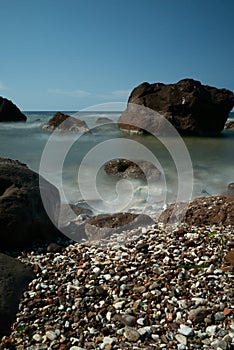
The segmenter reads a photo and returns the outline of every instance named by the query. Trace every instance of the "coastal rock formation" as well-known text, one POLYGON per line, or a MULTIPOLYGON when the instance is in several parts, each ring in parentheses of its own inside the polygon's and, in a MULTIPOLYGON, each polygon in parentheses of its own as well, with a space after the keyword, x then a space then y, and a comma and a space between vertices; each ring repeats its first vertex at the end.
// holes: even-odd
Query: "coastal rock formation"
POLYGON ((106 215, 99 214, 101 215, 94 216, 87 220, 85 224, 85 231, 87 236, 90 241, 94 241, 110 237, 112 233, 116 233, 121 232, 142 226, 152 225, 155 222, 147 215, 143 214, 121 213, 106 215))
POLYGON ((43 127, 43 129, 46 129, 50 131, 54 131, 55 129, 58 131, 63 132, 86 133, 90 131, 85 121, 82 121, 78 119, 65 114, 61 112, 57 112, 43 127))
POLYGON ((232 121, 225 124, 225 129, 229 130, 234 131, 234 121, 232 121))
POLYGON ((167 119, 177 130, 181 134, 212 136, 219 134, 223 129, 230 112, 234 105, 234 95, 231 91, 203 85, 198 81, 191 79, 184 79, 174 84, 166 84, 158 83, 150 84, 146 82, 141 84, 133 90, 129 98, 127 108, 120 117, 118 122, 120 129, 130 132, 136 132, 140 133, 144 132, 159 133, 164 130, 165 126, 162 119, 167 119))
MULTIPOLYGON (((0 251, 4 252, 22 248, 33 247, 34 244, 41 242, 50 242, 57 239, 59 234, 50 220, 47 214, 42 201, 40 193, 39 180, 39 175, 32 171, 26 165, 15 160, 0 158, 0 230, 1 240, 0 251)), ((40 176, 40 186, 46 194, 46 204, 47 208, 50 212, 50 216, 54 218, 55 222, 59 214, 60 198, 58 190, 51 184, 40 176)))
POLYGON ((151 163, 147 161, 142 160, 138 160, 134 161, 135 160, 121 159, 116 159, 109 161, 104 165, 104 169, 106 173, 111 175, 123 178, 143 179, 147 179, 152 178, 156 180, 159 180, 161 175, 160 171, 151 163))
POLYGON ((97 117, 96 124, 111 123, 114 121, 107 117, 99 117, 98 119, 97 117))
POLYGON ((206 225, 234 225, 234 199, 223 195, 220 196, 201 197, 194 199, 186 209, 187 204, 183 203, 178 203, 169 205, 167 209, 159 216, 159 221, 165 223, 172 222, 183 222, 189 225, 199 226, 206 225), (184 213, 184 208, 187 210, 184 213))
POLYGON ((35 276, 33 272, 30 268, 19 261, 15 259, 4 254, 0 254, 0 314, 0 338, 4 335, 8 335, 11 331, 10 327, 15 320, 16 314, 18 307, 19 301, 28 285, 35 276))
POLYGON ((9 100, 0 96, 0 122, 9 122, 26 121, 27 119, 27 118, 12 101, 9 100))

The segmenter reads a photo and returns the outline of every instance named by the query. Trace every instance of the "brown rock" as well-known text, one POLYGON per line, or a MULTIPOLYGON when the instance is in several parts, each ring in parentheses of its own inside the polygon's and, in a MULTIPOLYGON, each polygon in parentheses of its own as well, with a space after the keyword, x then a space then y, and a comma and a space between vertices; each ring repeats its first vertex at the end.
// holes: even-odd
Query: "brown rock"
POLYGON ((154 223, 152 219, 147 215, 143 214, 121 213, 109 215, 100 215, 94 216, 87 220, 85 224, 85 231, 87 236, 90 241, 97 240, 109 237, 112 233, 116 233, 136 228, 142 225, 149 225, 154 223))
POLYGON ((210 312, 210 310, 203 306, 202 306, 195 309, 191 309, 189 312, 189 318, 194 324, 203 322, 206 317, 210 312))
POLYGON ((113 122, 110 118, 104 117, 99 117, 98 119, 97 117, 96 124, 113 123, 111 122, 113 122))
POLYGON ((73 132, 86 133, 90 131, 85 121, 83 121, 60 112, 58 112, 42 127, 45 129, 52 131, 56 130, 62 132, 73 132))
POLYGON ((193 200, 188 206, 184 203, 171 204, 159 217, 159 221, 166 223, 171 222, 182 222, 186 223, 190 225, 198 226, 205 225, 234 225, 234 199, 223 195, 222 196, 200 197, 193 200))
POLYGON ((234 93, 226 89, 218 89, 214 87, 202 85, 200 82, 192 79, 183 79, 177 83, 168 85, 160 83, 149 84, 145 82, 141 84, 133 90, 129 98, 127 108, 120 117, 118 122, 120 129, 131 132, 140 132, 163 133, 170 131, 165 129, 165 123, 162 119, 167 119, 178 131, 181 134, 185 134, 211 136, 219 134, 223 129, 226 121, 234 105, 234 93))
POLYGON ((161 175, 160 171, 151 163, 147 161, 141 160, 137 160, 119 159, 115 159, 105 163, 104 169, 106 173, 114 176, 125 178, 143 179, 147 179, 152 178, 156 180, 159 180, 161 175))
POLYGON ((9 100, 0 96, 0 122, 9 122, 26 121, 27 119, 27 118, 12 101, 9 100))
POLYGON ((229 130, 234 131, 234 121, 232 121, 225 124, 225 129, 229 130))

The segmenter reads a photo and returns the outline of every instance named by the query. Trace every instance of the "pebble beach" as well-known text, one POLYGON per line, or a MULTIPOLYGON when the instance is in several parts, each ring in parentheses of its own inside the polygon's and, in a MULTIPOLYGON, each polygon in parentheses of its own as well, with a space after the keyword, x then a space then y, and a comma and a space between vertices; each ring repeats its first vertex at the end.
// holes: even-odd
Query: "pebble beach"
POLYGON ((172 226, 155 223, 154 225, 112 235, 108 240, 78 243, 71 242, 65 246, 56 246, 51 250, 36 249, 30 252, 22 252, 18 259, 33 268, 35 276, 21 300, 11 334, 2 338, 0 349, 34 350, 45 349, 73 350, 92 349, 218 349, 234 349, 234 293, 233 284, 234 276, 231 249, 234 245, 233 238, 233 227, 202 226, 198 227, 185 225, 172 226))

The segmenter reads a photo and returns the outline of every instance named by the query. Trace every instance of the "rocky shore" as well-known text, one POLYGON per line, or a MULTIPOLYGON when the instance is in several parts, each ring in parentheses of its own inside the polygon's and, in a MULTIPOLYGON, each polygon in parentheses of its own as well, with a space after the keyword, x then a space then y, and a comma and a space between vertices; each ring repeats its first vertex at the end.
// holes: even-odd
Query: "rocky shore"
POLYGON ((175 226, 166 226, 156 223, 147 227, 143 226, 136 229, 111 236, 107 241, 103 240, 93 243, 71 243, 64 247, 57 245, 53 252, 40 249, 21 253, 17 259, 34 269, 35 276, 21 299, 18 312, 10 334, 2 338, 0 349, 34 350, 38 349, 69 349, 73 350, 92 349, 234 349, 234 326, 233 253, 231 249, 234 245, 232 226, 204 226, 198 227, 185 225, 175 226))

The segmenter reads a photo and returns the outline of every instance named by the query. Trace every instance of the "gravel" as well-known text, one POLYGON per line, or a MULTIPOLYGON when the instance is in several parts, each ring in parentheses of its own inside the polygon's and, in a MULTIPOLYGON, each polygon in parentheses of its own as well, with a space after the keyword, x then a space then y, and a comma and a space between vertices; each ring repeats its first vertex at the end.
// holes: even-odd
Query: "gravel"
POLYGON ((114 235, 108 241, 72 243, 58 251, 41 251, 23 252, 17 259, 33 267, 37 277, 31 282, 20 303, 11 334, 2 338, 0 345, 0 349, 32 350, 47 349, 71 350, 96 349, 234 349, 234 290, 233 285, 234 275, 233 266, 225 261, 225 256, 230 250, 230 244, 233 240, 233 226, 221 227, 209 226, 197 227, 182 225, 180 227, 155 224, 154 225, 114 235))

